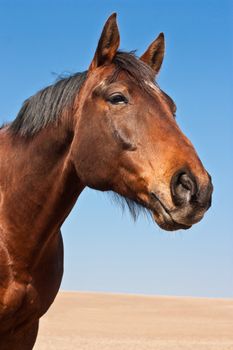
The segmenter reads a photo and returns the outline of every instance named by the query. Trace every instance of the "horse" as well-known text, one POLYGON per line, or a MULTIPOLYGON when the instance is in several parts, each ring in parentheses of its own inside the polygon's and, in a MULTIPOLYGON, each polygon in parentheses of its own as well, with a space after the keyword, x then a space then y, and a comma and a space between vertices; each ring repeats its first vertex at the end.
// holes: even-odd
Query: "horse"
POLYGON ((29 350, 33 348, 37 336, 39 320, 53 302, 59 289, 63 273, 63 244, 60 228, 83 190, 87 187, 102 191, 112 191, 125 200, 131 212, 135 216, 138 208, 143 208, 151 214, 154 221, 163 229, 170 231, 181 229, 188 229, 194 224, 200 221, 211 204, 211 197, 213 189, 210 176, 205 169, 192 144, 180 129, 175 118, 176 106, 174 102, 157 84, 156 79, 163 61, 165 46, 164 34, 160 33, 139 59, 134 52, 119 51, 120 37, 115 13, 109 17, 104 26, 93 58, 87 71, 62 78, 26 100, 14 121, 0 128, 0 346, 0 350, 29 350))

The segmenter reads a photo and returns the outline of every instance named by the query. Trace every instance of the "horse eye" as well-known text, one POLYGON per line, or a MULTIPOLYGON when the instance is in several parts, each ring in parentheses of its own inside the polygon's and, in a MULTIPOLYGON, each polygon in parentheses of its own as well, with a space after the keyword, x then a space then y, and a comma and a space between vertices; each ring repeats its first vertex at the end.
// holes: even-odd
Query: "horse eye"
POLYGON ((121 94, 114 94, 108 97, 108 101, 112 104, 116 105, 121 104, 126 104, 128 101, 125 96, 124 96, 121 94))

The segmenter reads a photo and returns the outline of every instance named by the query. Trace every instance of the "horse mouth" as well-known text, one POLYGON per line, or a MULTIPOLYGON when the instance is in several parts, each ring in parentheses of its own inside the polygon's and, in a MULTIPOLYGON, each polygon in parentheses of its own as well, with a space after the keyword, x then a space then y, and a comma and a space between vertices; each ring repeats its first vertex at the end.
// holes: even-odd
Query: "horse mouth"
POLYGON ((173 231, 182 229, 186 230, 190 228, 191 228, 192 225, 188 225, 175 221, 169 211, 158 197, 153 193, 151 194, 153 201, 153 203, 151 207, 151 211, 154 219, 157 224, 163 229, 169 231, 173 231))

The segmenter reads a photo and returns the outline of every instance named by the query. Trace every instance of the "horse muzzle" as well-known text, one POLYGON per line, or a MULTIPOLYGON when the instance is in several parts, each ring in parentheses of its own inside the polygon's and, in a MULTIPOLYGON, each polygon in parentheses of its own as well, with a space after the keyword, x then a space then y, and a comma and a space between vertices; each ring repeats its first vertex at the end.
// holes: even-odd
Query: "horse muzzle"
POLYGON ((171 231, 181 229, 187 229, 202 219, 205 213, 211 205, 211 201, 213 188, 210 175, 206 173, 205 181, 200 181, 189 171, 182 169, 173 175, 170 186, 171 194, 174 205, 173 209, 167 208, 165 203, 157 196, 155 192, 150 192, 153 216, 155 220, 161 228, 171 231))

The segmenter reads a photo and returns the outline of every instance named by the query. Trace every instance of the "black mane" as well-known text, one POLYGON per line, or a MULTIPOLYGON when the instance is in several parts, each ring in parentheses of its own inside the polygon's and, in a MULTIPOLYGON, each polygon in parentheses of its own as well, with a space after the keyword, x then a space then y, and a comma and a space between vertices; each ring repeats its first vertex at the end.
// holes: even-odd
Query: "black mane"
POLYGON ((26 100, 24 102, 15 120, 10 124, 10 130, 15 134, 20 134, 23 136, 33 135, 45 127, 51 122, 55 122, 65 107, 71 109, 76 95, 86 78, 86 72, 82 73, 77 73, 69 77, 61 79, 54 84, 45 88, 46 89, 41 90, 26 100))
MULTIPOLYGON (((23 104, 15 120, 10 125, 10 129, 13 134, 19 134, 23 136, 32 136, 52 122, 56 122, 65 108, 68 111, 72 109, 75 97, 86 79, 87 75, 87 71, 80 73, 75 73, 74 75, 61 79, 54 84, 41 90, 26 100, 23 104)), ((148 90, 148 87, 145 83, 145 81, 153 81, 154 77, 152 69, 137 58, 133 52, 128 53, 124 52, 118 52, 113 61, 116 67, 113 74, 110 78, 111 81, 114 81, 122 70, 126 72, 130 78, 137 82, 144 90, 148 90)))

